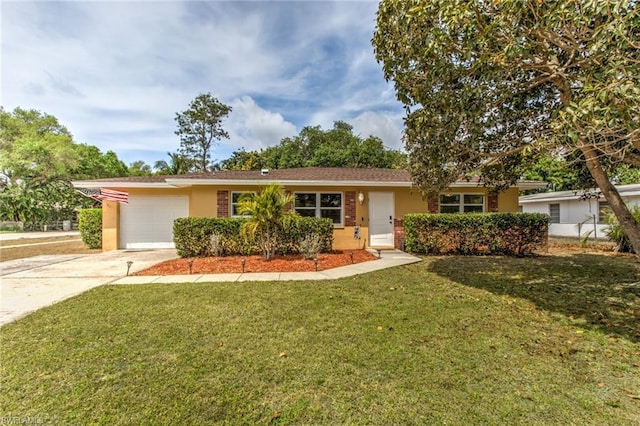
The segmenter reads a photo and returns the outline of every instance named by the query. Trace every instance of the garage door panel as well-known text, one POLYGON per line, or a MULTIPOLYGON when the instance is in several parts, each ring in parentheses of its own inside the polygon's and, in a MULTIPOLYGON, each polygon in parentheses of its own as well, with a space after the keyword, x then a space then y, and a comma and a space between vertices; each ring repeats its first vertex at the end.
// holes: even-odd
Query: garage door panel
POLYGON ((176 218, 183 217, 188 217, 189 212, 188 205, 188 196, 130 196, 128 205, 121 205, 120 216, 120 248, 173 248, 173 223, 176 218))

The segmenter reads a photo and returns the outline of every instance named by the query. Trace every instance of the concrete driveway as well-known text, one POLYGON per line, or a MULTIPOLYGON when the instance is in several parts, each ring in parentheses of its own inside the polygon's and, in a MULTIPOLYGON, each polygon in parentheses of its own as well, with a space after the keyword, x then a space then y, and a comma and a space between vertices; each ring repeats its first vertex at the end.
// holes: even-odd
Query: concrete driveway
POLYGON ((174 248, 165 250, 121 250, 89 255, 46 255, 0 263, 0 325, 6 324, 45 306, 48 306, 79 294, 90 289, 114 281, 127 275, 127 262, 132 261, 130 273, 134 273, 160 262, 178 257, 174 248))

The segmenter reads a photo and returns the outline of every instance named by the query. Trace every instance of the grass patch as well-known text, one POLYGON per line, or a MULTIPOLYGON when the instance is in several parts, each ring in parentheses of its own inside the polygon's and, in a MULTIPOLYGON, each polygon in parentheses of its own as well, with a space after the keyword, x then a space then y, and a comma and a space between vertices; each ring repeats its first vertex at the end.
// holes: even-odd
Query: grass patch
POLYGON ((102 249, 91 249, 87 248, 78 236, 64 236, 60 237, 40 238, 30 238, 2 241, 0 247, 0 260, 1 262, 26 258, 41 255, 70 254, 91 254, 100 253, 102 249))
POLYGON ((640 419, 640 392, 639 293, 624 284, 638 281, 639 265, 625 258, 579 255, 528 259, 481 257, 428 258, 422 263, 329 282, 255 282, 125 286, 103 286, 0 328, 2 350, 0 407, 2 416, 40 417, 58 423, 145 424, 149 423, 370 424, 479 424, 637 424, 640 419), (592 312, 601 311, 607 321, 592 312))

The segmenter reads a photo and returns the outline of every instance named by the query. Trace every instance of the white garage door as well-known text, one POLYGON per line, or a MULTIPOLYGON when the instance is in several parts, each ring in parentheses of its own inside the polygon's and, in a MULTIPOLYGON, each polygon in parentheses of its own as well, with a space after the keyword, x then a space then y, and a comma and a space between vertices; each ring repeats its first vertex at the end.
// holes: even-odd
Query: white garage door
POLYGON ((189 205, 188 196, 130 196, 128 200, 129 204, 120 204, 120 248, 134 249, 147 248, 175 248, 173 240, 173 223, 176 218, 189 216, 189 205))

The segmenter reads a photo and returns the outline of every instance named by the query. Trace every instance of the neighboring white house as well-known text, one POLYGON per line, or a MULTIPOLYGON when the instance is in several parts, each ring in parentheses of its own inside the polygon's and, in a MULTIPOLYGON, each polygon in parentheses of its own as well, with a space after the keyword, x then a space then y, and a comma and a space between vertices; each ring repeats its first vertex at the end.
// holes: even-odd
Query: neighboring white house
MULTIPOLYGON (((606 226, 603 222, 608 204, 598 189, 589 192, 596 195, 592 198, 581 199, 582 191, 563 191, 533 194, 519 197, 519 208, 521 212, 532 213, 542 213, 550 215, 550 224, 549 235, 556 236, 562 236, 583 237, 591 231, 590 238, 600 238, 605 237, 604 230, 606 226)), ((616 186, 622 198, 629 207, 640 204, 640 184, 632 184, 630 185, 620 185, 616 186)))

